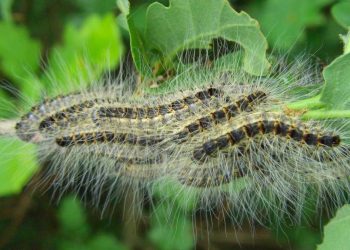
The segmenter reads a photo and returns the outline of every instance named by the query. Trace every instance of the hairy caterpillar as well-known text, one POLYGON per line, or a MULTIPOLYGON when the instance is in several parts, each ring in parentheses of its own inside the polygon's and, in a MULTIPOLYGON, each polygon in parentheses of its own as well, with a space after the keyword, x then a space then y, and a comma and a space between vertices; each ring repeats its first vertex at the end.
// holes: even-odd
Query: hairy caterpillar
POLYGON ((247 75, 238 67, 232 67, 229 72, 224 64, 215 69, 196 64, 191 71, 185 72, 168 83, 175 90, 156 95, 135 95, 126 89, 127 80, 119 80, 76 93, 49 99, 34 107, 16 123, 17 136, 24 141, 37 144, 40 160, 50 160, 49 175, 54 177, 54 185, 63 192, 70 187, 78 191, 85 185, 94 195, 94 202, 98 204, 103 193, 108 193, 107 204, 115 196, 122 195, 130 189, 137 193, 148 192, 151 196, 157 184, 168 182, 178 189, 178 194, 187 197, 195 196, 198 207, 207 210, 228 203, 228 214, 234 222, 245 216, 259 220, 260 209, 279 207, 287 214, 286 203, 297 205, 300 200, 305 199, 305 189, 309 184, 315 185, 320 193, 333 193, 341 201, 340 192, 348 187, 347 176, 349 171, 346 135, 342 124, 301 121, 298 113, 290 114, 285 111, 286 104, 303 97, 292 92, 299 87, 310 86, 317 88, 314 75, 297 64, 288 66, 277 65, 272 75, 255 77, 247 75), (244 181, 243 189, 235 188, 234 183, 244 181), (272 202, 267 203, 267 193, 272 202))

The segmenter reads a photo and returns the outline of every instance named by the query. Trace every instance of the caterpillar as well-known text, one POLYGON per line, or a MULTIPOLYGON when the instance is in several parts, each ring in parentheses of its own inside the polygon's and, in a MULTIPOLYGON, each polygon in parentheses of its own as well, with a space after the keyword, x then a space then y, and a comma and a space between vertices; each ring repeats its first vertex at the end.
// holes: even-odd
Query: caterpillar
POLYGON ((203 143, 200 147, 195 149, 192 157, 196 160, 201 161, 207 156, 213 156, 215 152, 240 143, 240 142, 246 138, 253 138, 259 135, 264 135, 273 133, 274 136, 281 136, 311 146, 316 146, 320 147, 325 146, 332 147, 340 145, 340 139, 339 135, 313 133, 303 125, 299 125, 287 118, 279 120, 279 119, 273 116, 274 114, 263 113, 258 115, 258 119, 249 118, 254 121, 239 124, 239 127, 233 128, 231 130, 216 138, 203 143))
POLYGON ((124 79, 108 82, 103 86, 96 86, 66 95, 47 99, 34 107, 19 119, 13 129, 20 140, 38 145, 38 155, 41 162, 50 160, 47 175, 54 178, 53 185, 62 192, 72 188, 78 191, 85 185, 94 196, 93 204, 98 204, 104 193, 108 193, 106 204, 110 203, 112 198, 123 196, 125 190, 133 190, 135 197, 143 197, 142 192, 152 195, 158 183, 169 183, 176 188, 179 196, 188 197, 196 196, 197 208, 207 210, 228 203, 228 216, 237 223, 243 216, 260 221, 259 214, 267 209, 280 208, 287 214, 286 203, 297 205, 305 196, 304 188, 314 185, 320 194, 328 192, 335 194, 334 205, 345 201, 340 198, 340 193, 348 188, 349 167, 347 137, 343 124, 307 121, 302 121, 299 114, 284 110, 289 103, 310 96, 313 92, 301 96, 294 91, 300 87, 313 87, 317 92, 320 86, 314 84, 316 78, 308 70, 300 71, 300 64, 280 68, 278 64, 274 67, 271 75, 255 77, 246 74, 236 65, 229 72, 225 65, 215 69, 201 65, 194 65, 192 70, 182 72, 181 76, 170 79, 167 84, 173 90, 154 95, 142 93, 137 96, 125 86, 131 83, 124 79), (234 187, 239 182, 243 183, 242 188, 234 187))
MULTIPOLYGON (((345 152, 348 147, 340 141, 340 136, 331 132, 324 130, 317 131, 310 125, 295 118, 287 116, 283 113, 269 112, 259 112, 242 117, 237 121, 231 123, 222 129, 221 135, 215 132, 215 138, 209 139, 193 149, 192 154, 192 160, 198 165, 192 168, 186 167, 180 172, 179 177, 182 183, 192 186, 205 187, 216 186, 231 181, 235 178, 244 176, 243 172, 259 170, 264 172, 265 166, 264 162, 258 162, 260 158, 264 157, 267 165, 272 168, 281 162, 286 162, 289 166, 295 172, 300 164, 307 159, 310 161, 325 162, 325 158, 334 159, 335 155, 346 157, 345 152), (299 161, 287 163, 293 154, 298 154, 299 161), (254 154, 255 158, 246 163, 245 161, 248 154, 254 154), (332 158, 328 151, 336 147, 337 148, 332 158), (240 175, 231 175, 232 172, 240 173, 240 175), (275 149, 282 146, 284 151, 275 149), (188 173, 184 176, 183 171, 188 173), (213 165, 208 168, 208 164, 213 165), (215 161, 215 158, 220 159, 215 161)), ((306 176, 308 171, 308 167, 304 167, 301 174, 306 176)))
MULTIPOLYGON (((39 125, 39 130, 43 130, 48 129, 52 130, 54 126, 68 126, 67 122, 77 122, 78 116, 86 118, 88 115, 86 111, 92 108, 97 107, 90 116, 95 123, 104 118, 115 118, 138 119, 152 119, 172 113, 185 109, 185 104, 187 104, 186 109, 189 105, 193 105, 197 102, 203 102, 212 97, 220 97, 220 90, 213 88, 209 88, 205 90, 199 91, 192 96, 188 96, 174 101, 168 105, 164 105, 153 107, 125 107, 125 104, 119 103, 115 100, 96 98, 82 102, 82 103, 73 105, 49 116, 41 121, 39 125)), ((25 120, 27 114, 22 120, 25 120)), ((39 106, 43 108, 43 105, 39 106)), ((58 100, 53 100, 54 102, 58 100)))

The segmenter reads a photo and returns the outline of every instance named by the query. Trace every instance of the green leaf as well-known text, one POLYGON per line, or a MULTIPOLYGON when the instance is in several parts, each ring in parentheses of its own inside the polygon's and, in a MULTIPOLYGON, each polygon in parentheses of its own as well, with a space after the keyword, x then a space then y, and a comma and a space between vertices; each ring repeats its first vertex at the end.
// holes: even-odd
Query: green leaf
POLYGON ((128 0, 117 0, 117 5, 120 11, 126 16, 129 14, 130 8, 130 4, 128 0))
POLYGON ((321 95, 321 99, 320 100, 326 104, 327 109, 340 110, 349 109, 349 104, 350 96, 349 98, 350 88, 350 53, 337 57, 330 65, 329 65, 324 69, 323 74, 325 81, 325 86, 321 95))
POLYGON ((87 248, 93 250, 97 249, 102 250, 124 250, 128 249, 121 243, 112 235, 108 234, 97 234, 99 235, 95 235, 89 242, 88 241, 87 248))
POLYGON ((7 94, 1 88, 0 90, 0 108, 1 106, 0 113, 0 121, 2 117, 3 118, 10 118, 14 116, 15 110, 14 112, 13 107, 11 104, 11 100, 7 94))
POLYGON ((320 250, 349 249, 348 248, 350 245, 350 239, 349 235, 350 229, 350 205, 345 205, 337 211, 336 216, 325 226, 324 231, 324 238, 322 244, 319 245, 317 249, 320 250))
POLYGON ((341 38, 344 44, 344 54, 346 54, 350 52, 350 30, 347 35, 341 35, 341 38))
POLYGON ((329 3, 333 2, 333 0, 309 0, 305 1, 295 0, 286 0, 282 1, 278 0, 268 0, 263 2, 256 2, 259 4, 255 9, 254 15, 260 23, 263 31, 267 36, 270 45, 277 50, 288 51, 298 42, 304 41, 306 37, 306 28, 324 25, 326 21, 325 17, 322 13, 322 9, 329 3))
POLYGON ((129 29, 127 21, 127 15, 129 15, 130 8, 130 4, 128 0, 117 0, 117 4, 118 8, 121 12, 121 13, 118 17, 118 23, 121 27, 127 31, 129 31, 129 29))
MULTIPOLYGON (((80 86, 84 84, 89 84, 91 80, 97 79, 103 72, 112 69, 118 64, 122 54, 123 48, 115 18, 112 14, 108 14, 103 17, 93 15, 86 19, 80 28, 77 28, 71 24, 68 24, 65 29, 63 39, 63 45, 54 47, 49 59, 49 67, 47 71, 48 76, 57 82, 61 89, 72 89, 70 85, 75 84, 80 86)), ((50 82, 50 79, 44 79, 43 82, 50 82)), ((57 86, 48 86, 46 87, 57 88, 57 86)))
POLYGON ((193 249, 194 244, 194 240, 192 230, 192 224, 185 215, 185 214, 180 211, 178 213, 169 215, 170 211, 175 212, 172 210, 175 210, 172 205, 167 206, 166 204, 161 204, 156 210, 154 214, 152 214, 151 221, 151 229, 147 237, 157 246, 156 249, 165 250, 180 250, 193 249))
POLYGON ((28 32, 24 27, 15 25, 16 24, 5 22, 0 22, 0 34, 7 34, 0 39, 0 67, 3 73, 4 73, 12 80, 17 83, 22 87, 29 83, 25 80, 32 74, 38 71, 40 63, 40 55, 41 47, 39 43, 35 40, 31 38, 28 32))
POLYGON ((171 0, 169 8, 159 3, 153 3, 148 7, 146 17, 146 29, 137 28, 133 19, 133 15, 129 15, 128 20, 131 38, 132 52, 136 66, 141 73, 148 74, 144 67, 145 64, 155 68, 160 65, 165 65, 170 68, 172 62, 178 53, 186 49, 209 49, 213 38, 221 38, 238 43, 242 46, 245 52, 244 63, 244 69, 249 73, 259 75, 266 72, 269 67, 266 57, 267 42, 260 30, 258 23, 244 12, 238 13, 232 9, 227 0, 208 0, 204 1, 188 0, 171 0))
POLYGON ((25 185, 27 184, 30 179, 37 170, 38 166, 36 158, 36 147, 33 145, 26 144, 20 141, 15 140, 11 139, 1 138, 0 141, 0 153, 1 157, 0 164, 0 196, 20 193, 25 185))
POLYGON ((58 212, 58 216, 61 227, 61 231, 66 235, 70 236, 74 238, 83 238, 87 236, 89 231, 88 225, 86 221, 86 217, 85 212, 79 200, 78 200, 73 196, 67 196, 62 202, 59 208, 58 212))
POLYGON ((12 20, 11 8, 13 3, 13 0, 1 0, 0 3, 0 10, 1 18, 6 21, 9 22, 13 21, 12 20))
POLYGON ((170 181, 162 180, 155 185, 154 189, 155 195, 159 197, 163 200, 166 200, 163 202, 168 202, 172 203, 175 207, 179 208, 184 211, 193 211, 196 207, 197 203, 199 199, 198 195, 194 190, 192 193, 186 192, 178 192, 183 188, 181 184, 170 181))
POLYGON ((350 1, 342 1, 344 2, 340 2, 334 5, 331 10, 332 15, 337 22, 342 26, 347 29, 349 29, 350 27, 350 1))
POLYGON ((98 13, 103 14, 109 12, 111 12, 115 6, 115 0, 106 0, 100 1, 102 0, 76 0, 75 3, 79 8, 87 13, 98 13))

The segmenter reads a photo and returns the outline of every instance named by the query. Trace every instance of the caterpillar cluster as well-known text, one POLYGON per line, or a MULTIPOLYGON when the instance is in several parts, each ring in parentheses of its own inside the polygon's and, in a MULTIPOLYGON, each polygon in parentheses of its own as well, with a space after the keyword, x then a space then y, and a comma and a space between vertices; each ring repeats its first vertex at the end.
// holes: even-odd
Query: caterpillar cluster
POLYGON ((310 186, 319 194, 320 201, 329 195, 334 205, 344 202, 343 190, 349 190, 349 148, 344 124, 338 121, 318 122, 301 120, 299 112, 292 112, 287 107, 288 103, 304 97, 294 95, 295 89, 310 84, 315 79, 306 71, 300 71, 299 67, 289 66, 267 77, 253 77, 247 75, 237 68, 227 72, 207 68, 185 72, 185 76, 175 78, 168 84, 173 86, 174 91, 156 95, 144 94, 136 97, 133 92, 125 90, 126 83, 113 81, 102 86, 48 99, 35 106, 18 121, 15 128, 18 138, 26 142, 38 144, 40 159, 50 161, 50 175, 55 177, 54 184, 64 191, 69 187, 79 190, 87 185, 94 195, 96 203, 100 202, 101 196, 107 193, 107 200, 121 196, 127 190, 133 190, 135 197, 144 192, 153 193, 159 183, 168 183, 185 197, 195 197, 198 209, 210 210, 223 205, 233 221, 238 222, 246 215, 259 221, 268 208, 287 215, 292 210, 297 213, 305 200, 310 186), (239 182, 244 182, 241 189, 234 185, 239 182))

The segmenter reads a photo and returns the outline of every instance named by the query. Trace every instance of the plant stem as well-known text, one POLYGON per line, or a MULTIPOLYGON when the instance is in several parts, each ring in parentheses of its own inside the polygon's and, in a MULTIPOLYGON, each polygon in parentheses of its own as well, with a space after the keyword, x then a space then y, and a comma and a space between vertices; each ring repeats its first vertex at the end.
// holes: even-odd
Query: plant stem
POLYGON ((350 110, 311 110, 313 111, 309 111, 302 116, 302 118, 307 120, 310 119, 327 119, 346 118, 350 118, 350 110))
POLYGON ((324 107, 324 102, 323 104, 320 100, 320 95, 318 95, 313 97, 299 101, 291 103, 287 105, 288 108, 296 110, 307 109, 313 109, 320 108, 324 107))

